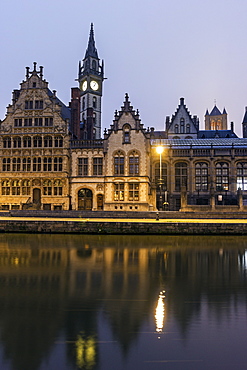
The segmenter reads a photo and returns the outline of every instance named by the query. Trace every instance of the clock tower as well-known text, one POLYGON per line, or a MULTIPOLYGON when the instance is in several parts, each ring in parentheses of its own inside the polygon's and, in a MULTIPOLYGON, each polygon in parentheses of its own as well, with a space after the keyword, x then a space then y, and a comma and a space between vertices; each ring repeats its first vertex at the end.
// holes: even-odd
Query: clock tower
POLYGON ((78 77, 80 92, 80 123, 81 139, 89 140, 101 138, 101 106, 102 88, 104 77, 104 68, 103 59, 101 64, 95 44, 94 35, 93 24, 91 24, 88 46, 83 61, 79 63, 79 72, 78 77))

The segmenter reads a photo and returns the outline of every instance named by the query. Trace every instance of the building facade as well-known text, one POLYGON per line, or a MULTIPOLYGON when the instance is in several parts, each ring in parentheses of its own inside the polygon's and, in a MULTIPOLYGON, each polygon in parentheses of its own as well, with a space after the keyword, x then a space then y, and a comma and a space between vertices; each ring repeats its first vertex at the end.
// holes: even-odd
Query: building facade
POLYGON ((7 108, 6 118, 0 123, 0 175, 1 179, 0 200, 0 210, 22 209, 100 211, 131 211, 182 210, 189 209, 211 210, 217 207, 234 207, 238 210, 243 210, 247 199, 247 113, 243 120, 243 138, 238 138, 234 132, 233 123, 228 129, 226 109, 221 113, 216 105, 210 114, 206 111, 205 120, 205 130, 200 130, 198 117, 190 113, 182 97, 174 114, 166 119, 165 131, 145 128, 141 122, 139 111, 133 109, 127 93, 121 109, 116 111, 111 125, 101 137, 101 104, 104 75, 104 66, 100 59, 95 45, 93 25, 91 25, 88 44, 84 59, 79 64, 78 87, 73 87, 69 107, 62 103, 56 96, 56 91, 49 90, 48 83, 43 77, 43 67, 38 68, 35 62, 32 71, 27 67, 25 79, 20 85, 20 90, 14 90, 12 102, 7 108))

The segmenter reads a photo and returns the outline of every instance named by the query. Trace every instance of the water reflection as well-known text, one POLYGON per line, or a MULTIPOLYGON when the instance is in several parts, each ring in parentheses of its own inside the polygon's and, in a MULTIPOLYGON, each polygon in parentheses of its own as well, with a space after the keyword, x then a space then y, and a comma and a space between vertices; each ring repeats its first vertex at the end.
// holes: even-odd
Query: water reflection
MULTIPOLYGON (((220 369, 218 361, 223 354, 231 355, 230 344, 221 345, 226 323, 231 337, 239 336, 238 349, 247 345, 247 339, 241 336, 241 329, 246 323, 246 261, 247 241, 246 237, 201 237, 115 236, 46 235, 0 234, 0 368, 5 370, 83 369, 88 370, 101 369, 157 369, 157 361, 180 361, 178 369, 198 369, 198 361, 202 361, 199 369, 215 368, 220 369), (214 334, 207 345, 207 351, 203 340, 207 340, 209 326, 214 334), (214 355, 217 344, 218 355, 214 355), (157 333, 161 340, 157 342, 157 333)), ((244 351, 238 355, 238 362, 244 355, 244 351)), ((173 362, 172 369, 177 369, 173 362)))

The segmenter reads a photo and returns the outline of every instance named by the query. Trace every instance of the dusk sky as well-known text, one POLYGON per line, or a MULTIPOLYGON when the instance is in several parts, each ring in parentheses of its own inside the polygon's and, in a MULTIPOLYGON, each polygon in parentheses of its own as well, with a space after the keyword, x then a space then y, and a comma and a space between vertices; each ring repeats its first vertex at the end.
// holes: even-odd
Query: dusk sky
POLYGON ((206 109, 212 110, 215 101, 221 112, 225 106, 228 116, 228 127, 233 120, 236 133, 242 137, 241 125, 247 103, 246 26, 247 0, 176 0, 172 1, 162 0, 110 0, 98 1, 70 0, 45 0, 41 1, 27 0, 2 0, 0 29, 1 35, 1 48, 0 71, 1 78, 0 101, 0 119, 4 119, 7 105, 11 102, 12 90, 18 88, 20 83, 25 77, 25 66, 33 67, 33 61, 44 67, 44 77, 49 83, 50 90, 57 90, 57 96, 67 105, 70 100, 70 88, 77 86, 78 62, 84 58, 87 45, 91 21, 94 25, 96 46, 100 57, 105 63, 105 77, 103 97, 103 113, 102 126, 108 128, 112 121, 115 109, 120 110, 126 91, 134 108, 139 110, 144 127, 154 127, 158 130, 163 130, 165 117, 174 113, 181 97, 185 97, 185 103, 192 115, 197 115, 200 120, 200 128, 204 129, 204 116, 206 109))

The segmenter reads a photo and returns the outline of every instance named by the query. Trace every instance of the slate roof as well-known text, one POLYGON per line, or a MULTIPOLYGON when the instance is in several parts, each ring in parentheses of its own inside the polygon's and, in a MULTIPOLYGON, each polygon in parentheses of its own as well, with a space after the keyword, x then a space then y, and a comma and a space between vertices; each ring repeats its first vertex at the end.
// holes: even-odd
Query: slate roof
POLYGON ((214 138, 236 138, 238 137, 233 131, 229 130, 200 130, 198 133, 198 139, 203 138, 207 139, 214 138))
POLYGON ((213 146, 216 147, 241 147, 246 146, 247 149, 247 138, 213 138, 211 139, 151 139, 151 145, 163 145, 169 147, 187 148, 187 149, 192 146, 195 147, 202 147, 209 148, 213 146))

